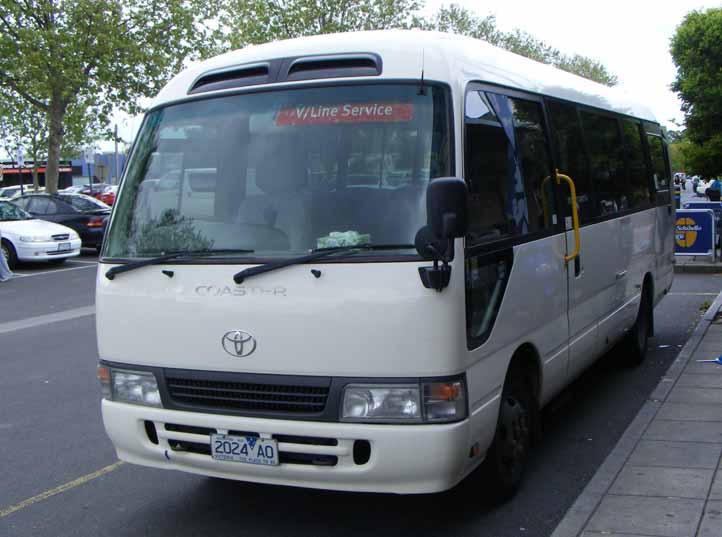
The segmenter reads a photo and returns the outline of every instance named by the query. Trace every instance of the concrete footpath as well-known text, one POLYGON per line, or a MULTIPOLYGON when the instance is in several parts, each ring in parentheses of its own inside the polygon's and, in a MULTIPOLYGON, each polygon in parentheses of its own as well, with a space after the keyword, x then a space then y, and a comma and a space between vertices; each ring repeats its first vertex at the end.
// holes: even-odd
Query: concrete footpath
POLYGON ((698 361, 714 359, 722 354, 722 292, 703 317, 676 359, 615 447, 556 528, 551 537, 722 537, 722 468, 720 464, 722 453, 722 365, 698 361))

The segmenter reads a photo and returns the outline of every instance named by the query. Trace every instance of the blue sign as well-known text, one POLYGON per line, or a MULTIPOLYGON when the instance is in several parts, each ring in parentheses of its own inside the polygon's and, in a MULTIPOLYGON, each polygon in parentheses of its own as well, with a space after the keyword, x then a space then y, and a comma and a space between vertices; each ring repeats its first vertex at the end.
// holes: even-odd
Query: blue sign
POLYGON ((705 255, 714 256, 715 252, 715 224, 714 211, 711 209, 685 209, 676 211, 675 236, 675 255, 682 255, 703 256, 705 255))

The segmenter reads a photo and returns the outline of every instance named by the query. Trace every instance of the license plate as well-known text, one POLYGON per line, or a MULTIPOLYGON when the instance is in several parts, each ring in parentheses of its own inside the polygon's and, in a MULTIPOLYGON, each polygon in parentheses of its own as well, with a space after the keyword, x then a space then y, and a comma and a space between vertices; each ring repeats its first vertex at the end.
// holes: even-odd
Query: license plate
POLYGON ((58 251, 67 251, 71 250, 71 243, 67 242, 68 243, 59 243, 58 246, 58 251))
POLYGON ((264 439, 256 437, 247 437, 216 434, 211 434, 211 453, 213 458, 217 460, 238 462, 261 465, 270 465, 274 466, 279 464, 277 441, 274 439, 264 439))

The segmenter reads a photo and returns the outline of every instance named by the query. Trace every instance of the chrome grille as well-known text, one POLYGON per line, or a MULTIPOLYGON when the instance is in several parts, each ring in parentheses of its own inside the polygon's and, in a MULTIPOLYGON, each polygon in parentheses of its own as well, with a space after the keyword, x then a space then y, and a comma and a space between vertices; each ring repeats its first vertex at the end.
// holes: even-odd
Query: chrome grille
POLYGON ((53 240, 58 241, 65 241, 69 239, 69 234, 65 233, 67 234, 56 234, 51 236, 53 240))

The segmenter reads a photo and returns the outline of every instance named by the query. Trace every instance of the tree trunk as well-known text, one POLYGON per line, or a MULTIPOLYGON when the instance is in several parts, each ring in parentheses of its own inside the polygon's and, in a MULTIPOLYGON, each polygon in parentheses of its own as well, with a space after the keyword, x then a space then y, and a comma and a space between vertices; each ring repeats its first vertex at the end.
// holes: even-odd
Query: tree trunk
POLYGON ((45 182, 46 192, 51 193, 56 193, 58 189, 59 171, 60 147, 62 142, 63 134, 62 124, 65 111, 65 107, 58 96, 52 96, 48 112, 49 135, 48 148, 48 155, 45 176, 45 182))

